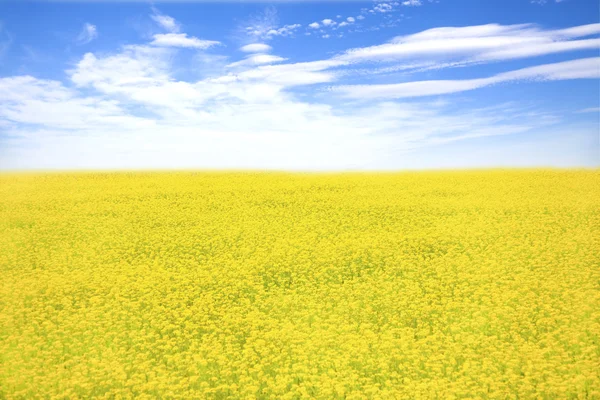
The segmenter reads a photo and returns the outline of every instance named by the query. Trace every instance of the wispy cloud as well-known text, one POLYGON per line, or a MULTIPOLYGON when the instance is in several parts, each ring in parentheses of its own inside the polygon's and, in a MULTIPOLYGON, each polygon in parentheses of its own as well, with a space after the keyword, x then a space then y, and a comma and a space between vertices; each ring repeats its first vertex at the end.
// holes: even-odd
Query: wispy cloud
POLYGON ((600 24, 593 24, 558 30, 545 30, 531 24, 513 25, 506 26, 494 24, 480 26, 435 28, 411 35, 397 37, 385 44, 348 50, 337 58, 350 62, 395 61, 434 61, 441 65, 478 63, 532 57, 549 54, 600 48, 600 38, 579 39, 589 36, 600 34, 600 24))
POLYGON ((277 36, 293 36, 301 26, 301 24, 289 24, 280 26, 277 11, 273 6, 267 7, 261 12, 250 17, 247 21, 242 24, 238 30, 242 32, 243 35, 249 37, 254 41, 260 41, 269 40, 277 36))
POLYGON ((330 90, 341 93, 344 97, 360 99, 372 99, 376 98, 393 99, 440 95, 467 91, 505 82, 524 80, 550 80, 591 79, 600 79, 600 57, 589 58, 531 67, 503 73, 487 78, 459 80, 443 80, 417 81, 394 84, 372 85, 350 85, 335 87, 330 90))
POLYGON ((153 13, 151 17, 156 23, 169 32, 174 33, 178 33, 181 28, 180 24, 173 18, 167 15, 162 14, 154 7, 152 7, 153 13))
POLYGON ((592 108, 587 108, 577 111, 579 113, 596 113, 600 114, 600 107, 590 107, 592 108))
MULTIPOLYGON (((529 1, 533 4, 543 5, 549 2, 548 0, 531 0, 529 1)), ((566 1, 564 0, 550 0, 551 3, 560 3, 566 1)))
POLYGON ((96 26, 90 23, 85 23, 81 31, 78 35, 76 39, 76 43, 80 45, 86 44, 92 41, 98 37, 98 32, 96 26))
POLYGON ((288 59, 282 57, 266 54, 251 54, 243 60, 228 64, 227 67, 230 68, 234 68, 261 65, 279 63, 288 59))

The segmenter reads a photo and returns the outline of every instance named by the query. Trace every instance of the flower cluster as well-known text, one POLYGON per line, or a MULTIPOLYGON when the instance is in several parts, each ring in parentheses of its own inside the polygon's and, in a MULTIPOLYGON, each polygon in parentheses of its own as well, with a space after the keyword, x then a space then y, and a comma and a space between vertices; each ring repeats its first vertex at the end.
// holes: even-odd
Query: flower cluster
POLYGON ((2 174, 0 181, 0 398, 102 398, 243 399, 600 398, 600 222, 599 171, 524 171, 310 174, 211 172, 139 173, 2 174))

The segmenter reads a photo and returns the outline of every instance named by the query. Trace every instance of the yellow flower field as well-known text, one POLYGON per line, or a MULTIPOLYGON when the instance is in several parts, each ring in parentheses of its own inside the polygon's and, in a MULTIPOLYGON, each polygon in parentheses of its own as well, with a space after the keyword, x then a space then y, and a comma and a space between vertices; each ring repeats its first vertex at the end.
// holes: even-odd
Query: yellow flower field
POLYGON ((0 175, 0 398, 279 399, 448 399, 471 398, 508 399, 600 399, 600 171, 519 170, 509 171, 313 174, 210 172, 53 173, 0 175))

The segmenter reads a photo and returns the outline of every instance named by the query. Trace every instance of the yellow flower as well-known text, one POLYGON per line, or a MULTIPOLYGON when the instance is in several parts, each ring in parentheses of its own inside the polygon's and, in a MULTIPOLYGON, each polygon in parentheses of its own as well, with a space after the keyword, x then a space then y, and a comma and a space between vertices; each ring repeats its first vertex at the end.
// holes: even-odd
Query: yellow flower
POLYGON ((0 398, 172 398, 281 399, 599 398, 600 275, 598 170, 564 171, 529 170, 356 174, 302 174, 211 172, 145 173, 0 174, 0 398))

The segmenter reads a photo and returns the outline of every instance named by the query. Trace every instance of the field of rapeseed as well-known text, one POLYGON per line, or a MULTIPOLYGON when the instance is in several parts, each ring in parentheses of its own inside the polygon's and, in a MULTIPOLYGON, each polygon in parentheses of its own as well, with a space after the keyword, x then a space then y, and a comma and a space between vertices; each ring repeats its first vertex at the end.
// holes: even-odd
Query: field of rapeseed
POLYGON ((382 174, 176 173, 0 174, 0 398, 81 398, 280 399, 545 398, 600 399, 600 173, 596 171, 490 171, 382 174))

